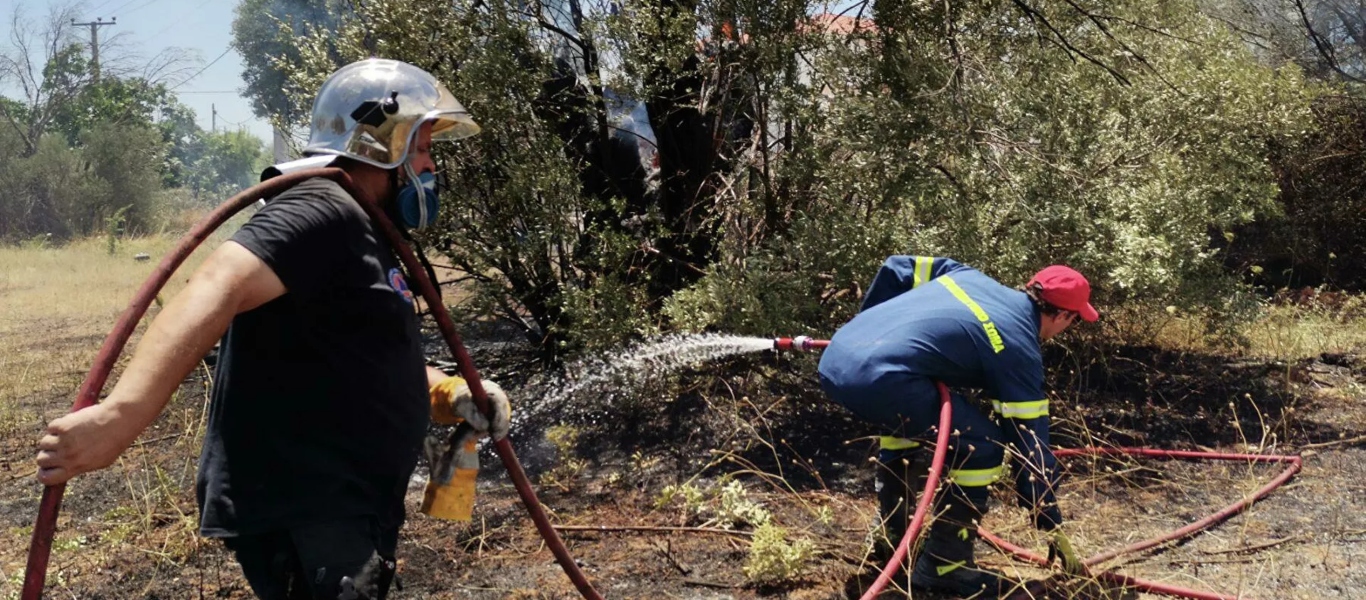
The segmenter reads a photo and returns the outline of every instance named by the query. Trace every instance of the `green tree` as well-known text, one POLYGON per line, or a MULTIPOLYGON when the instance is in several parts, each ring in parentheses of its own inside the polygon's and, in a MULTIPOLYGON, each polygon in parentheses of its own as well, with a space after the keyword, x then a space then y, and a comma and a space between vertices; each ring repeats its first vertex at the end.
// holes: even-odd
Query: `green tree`
POLYGON ((905 251, 958 256, 1009 282, 1049 262, 1069 262, 1090 273, 1109 299, 1222 305, 1228 285, 1209 235, 1273 211, 1276 186, 1266 160, 1268 149, 1309 127, 1310 88, 1293 65, 1264 65, 1226 27, 1186 0, 907 3, 888 0, 862 5, 868 18, 811 16, 817 5, 801 0, 633 0, 596 13, 573 1, 538 5, 477 1, 442 4, 397 0, 335 13, 337 27, 285 40, 292 48, 271 57, 297 112, 336 66, 370 55, 403 59, 433 71, 485 126, 485 133, 439 155, 453 183, 441 231, 426 236, 483 288, 480 309, 517 321, 552 353, 564 342, 598 344, 663 327, 716 328, 761 332, 829 330, 856 307, 861 285, 886 254, 905 251), (619 107, 638 103, 649 126, 631 128, 619 107))
POLYGON ((35 154, 49 126, 68 103, 78 96, 89 82, 88 67, 82 46, 76 42, 70 25, 75 15, 74 8, 57 6, 51 9, 44 21, 29 20, 17 7, 11 16, 11 47, 0 55, 0 83, 21 93, 23 97, 16 101, 0 102, 0 123, 13 131, 23 149, 23 157, 35 154))
POLYGON ((280 65, 298 61, 297 37, 330 30, 336 26, 340 15, 348 13, 351 3, 338 0, 243 0, 237 5, 233 28, 233 44, 243 58, 243 79, 246 83, 245 93, 251 100, 255 114, 259 117, 280 119, 281 123, 294 123, 307 117, 308 105, 299 106, 291 100, 312 92, 290 89, 294 82, 284 75, 280 65))
POLYGON ((70 100, 55 108, 49 130, 66 136, 71 145, 79 144, 82 133, 101 125, 151 125, 157 122, 163 112, 185 110, 170 91, 165 84, 151 82, 142 78, 123 78, 106 76, 97 83, 90 83, 82 87, 70 100))
POLYGON ((198 141, 200 152, 188 170, 188 184, 197 196, 202 193, 214 198, 220 198, 236 192, 257 182, 262 158, 265 154, 265 147, 260 139, 244 131, 225 132, 202 132, 198 141))

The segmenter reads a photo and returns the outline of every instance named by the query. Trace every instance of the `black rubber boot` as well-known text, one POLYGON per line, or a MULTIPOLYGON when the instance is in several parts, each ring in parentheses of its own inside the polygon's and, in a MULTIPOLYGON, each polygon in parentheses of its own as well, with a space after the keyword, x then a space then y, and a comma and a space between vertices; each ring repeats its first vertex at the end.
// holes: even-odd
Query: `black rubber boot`
POLYGON ((994 570, 979 568, 974 557, 974 544, 978 537, 976 528, 985 509, 951 493, 941 512, 931 525, 928 539, 911 573, 911 585, 916 588, 949 593, 965 598, 1000 598, 1014 589, 1016 582, 994 570))
POLYGON ((919 449, 879 452, 879 464, 875 478, 879 505, 881 528, 875 535, 874 558, 884 561, 889 559, 904 535, 914 511, 918 491, 922 490, 928 474, 929 461, 927 454, 919 449))

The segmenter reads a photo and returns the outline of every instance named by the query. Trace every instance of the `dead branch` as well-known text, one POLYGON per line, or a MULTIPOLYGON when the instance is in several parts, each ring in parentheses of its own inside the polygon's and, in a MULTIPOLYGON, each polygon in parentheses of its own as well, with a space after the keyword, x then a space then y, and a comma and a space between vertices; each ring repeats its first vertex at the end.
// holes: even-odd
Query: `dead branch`
POLYGON ((1273 547, 1302 538, 1304 534, 1298 534, 1259 544, 1252 545, 1220 550, 1202 550, 1202 554, 1211 555, 1232 554, 1250 552, 1255 552, 1273 547))
POLYGON ((133 448, 155 444, 160 442, 178 438, 186 435, 186 432, 181 432, 147 440, 139 440, 132 445, 133 448))
POLYGON ((1362 435, 1351 438, 1322 442, 1306 444, 1300 447, 1301 450, 1310 449, 1314 449, 1331 447, 1343 445, 1351 445, 1366 442, 1366 435, 1362 435))
POLYGON ((726 584, 710 582, 696 579, 686 578, 682 580, 683 584, 722 589, 733 589, 739 587, 738 585, 726 584))
POLYGON ((1341 66, 1337 58, 1335 49, 1330 41, 1317 30, 1313 26, 1305 6, 1302 0, 1295 0, 1295 5, 1305 29, 1316 50, 1329 68, 1350 81, 1357 82, 1362 82, 1363 80, 1347 73, 1341 66))
POLYGON ((686 577, 691 574, 691 570, 683 566, 673 555, 670 542, 667 538, 664 544, 655 544, 655 550, 664 557, 666 561, 682 575, 686 577))
POLYGON ((38 471, 37 467, 33 469, 28 471, 21 472, 14 474, 9 477, 9 481, 15 481, 27 477, 36 477, 38 471))
POLYGON ((738 536, 747 538, 753 536, 752 532, 741 531, 707 527, 642 526, 595 526, 555 525, 556 529, 560 531, 603 532, 657 532, 709 534, 738 536))

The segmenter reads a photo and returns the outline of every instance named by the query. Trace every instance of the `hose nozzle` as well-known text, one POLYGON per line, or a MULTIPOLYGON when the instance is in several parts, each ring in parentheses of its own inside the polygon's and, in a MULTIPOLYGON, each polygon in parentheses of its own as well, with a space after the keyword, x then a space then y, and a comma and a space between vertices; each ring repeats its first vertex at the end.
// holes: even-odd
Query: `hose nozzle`
POLYGON ((781 351, 786 350, 811 351, 815 349, 824 347, 829 342, 815 340, 805 335, 791 338, 776 338, 774 341, 774 349, 781 351))

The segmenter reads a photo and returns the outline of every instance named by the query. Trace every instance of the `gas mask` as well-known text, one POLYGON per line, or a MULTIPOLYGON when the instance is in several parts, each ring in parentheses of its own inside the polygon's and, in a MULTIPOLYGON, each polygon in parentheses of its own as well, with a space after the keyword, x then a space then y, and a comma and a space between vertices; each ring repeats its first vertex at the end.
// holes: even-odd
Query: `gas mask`
POLYGON ((395 197, 395 202, 400 220, 405 227, 411 230, 424 228, 435 222, 439 207, 439 197, 440 185, 439 178, 431 172, 416 173, 406 161, 402 167, 403 175, 406 181, 398 190, 395 197))

